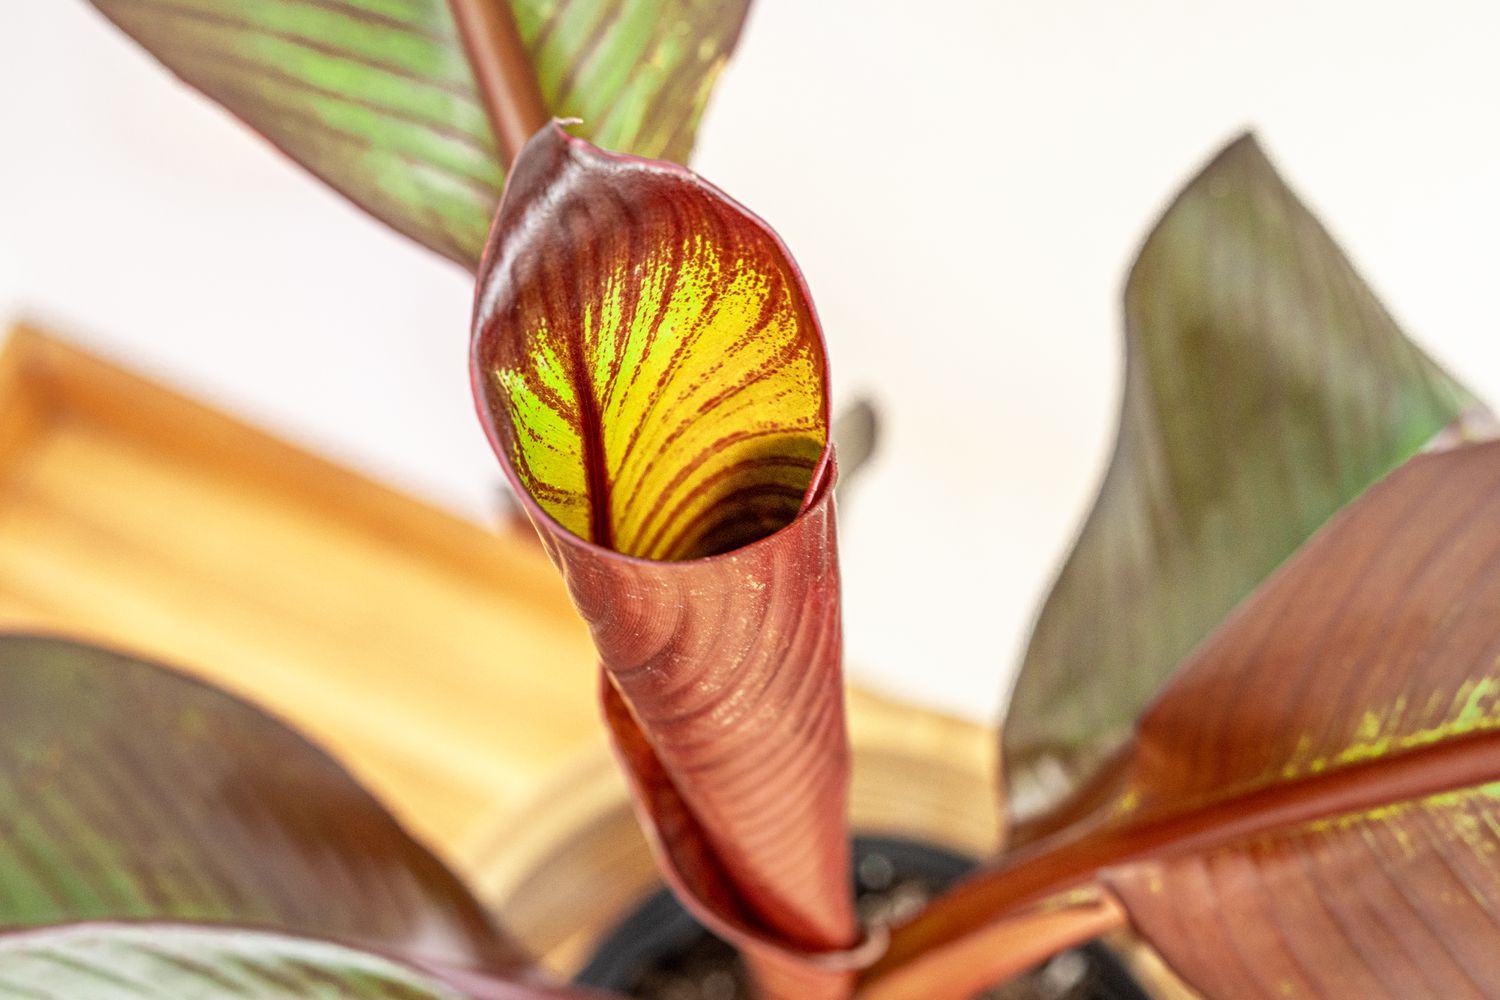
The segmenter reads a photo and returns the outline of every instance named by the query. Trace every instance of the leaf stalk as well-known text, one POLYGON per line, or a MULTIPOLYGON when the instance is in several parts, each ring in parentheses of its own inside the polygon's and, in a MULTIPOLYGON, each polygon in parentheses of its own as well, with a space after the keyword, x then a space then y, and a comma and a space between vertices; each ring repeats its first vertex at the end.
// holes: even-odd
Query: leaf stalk
POLYGON ((497 145, 508 170, 524 145, 551 117, 541 96, 530 54, 522 41, 509 0, 449 0, 449 4, 473 72, 497 145))

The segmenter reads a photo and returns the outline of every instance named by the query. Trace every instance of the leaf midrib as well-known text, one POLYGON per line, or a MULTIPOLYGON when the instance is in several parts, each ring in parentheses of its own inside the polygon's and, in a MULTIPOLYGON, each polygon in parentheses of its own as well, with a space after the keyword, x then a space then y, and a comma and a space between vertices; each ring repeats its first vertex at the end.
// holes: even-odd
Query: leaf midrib
POLYGON ((605 452, 604 438, 593 378, 586 361, 581 337, 566 337, 573 375, 574 390, 578 403, 580 445, 585 477, 585 488, 590 516, 590 542, 614 551, 615 542, 611 516, 611 491, 605 452))
POLYGON ((1500 729, 1451 738, 1436 744, 1257 789, 1151 819, 1138 825, 1108 825, 1082 836, 1066 829, 1016 853, 1006 864, 966 882, 893 934, 889 952, 869 971, 872 979, 933 947, 948 944, 1001 921, 1018 910, 1059 893, 1098 882, 1098 872, 1112 867, 1206 852, 1273 832, 1500 781, 1500 729))

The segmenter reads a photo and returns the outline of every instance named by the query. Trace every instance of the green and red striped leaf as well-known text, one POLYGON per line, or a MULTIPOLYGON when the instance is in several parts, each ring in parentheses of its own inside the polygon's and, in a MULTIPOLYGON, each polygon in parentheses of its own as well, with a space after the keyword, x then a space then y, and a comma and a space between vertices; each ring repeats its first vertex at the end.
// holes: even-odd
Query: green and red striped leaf
MULTIPOLYGON (((1126 740, 1137 717, 1192 648, 1334 512, 1424 445, 1473 403, 1470 397, 1406 339, 1317 221, 1284 184, 1251 137, 1244 137, 1226 148, 1187 186, 1152 232, 1131 273, 1125 294, 1126 382, 1117 448, 1094 509, 1041 612, 1007 713, 1003 746, 1010 806, 1022 821, 1061 799, 1126 740)), ((1022 826, 1021 839, 1040 832, 1022 826)))
MULTIPOLYGON (((185 81, 230 110, 323 180, 390 226, 467 267, 476 265, 501 190, 504 168, 447 0, 92 0, 96 7, 185 81)), ((638 154, 685 161, 713 83, 737 40, 749 0, 511 0, 512 10, 548 111, 582 119, 586 133, 605 145, 638 154)))
MULTIPOLYGON (((1500 997, 1500 613, 1500 442, 1417 456, 1335 517, 1202 645, 1141 721, 1134 740, 1060 832, 1022 850, 937 904, 897 935, 887 973, 891 985, 951 952, 1038 919, 1035 908, 1051 900, 1055 914, 1078 901, 1079 935, 1092 931, 1081 920, 1117 899, 1137 929, 1194 987, 1222 998, 1500 997)), ((988 972, 1008 971, 1004 956, 993 955, 988 972)), ((869 995, 894 998, 921 994, 891 990, 869 995)))
POLYGON ((495 448, 591 629, 604 667, 607 716, 643 808, 656 827, 672 878, 704 918, 748 948, 830 952, 855 944, 845 813, 848 772, 840 667, 841 646, 825 351, 810 300, 790 255, 766 225, 682 167, 606 154, 552 125, 534 137, 516 164, 482 268, 474 325, 473 376, 480 412, 495 448))
POLYGON ((604 1000, 599 994, 497 980, 475 973, 451 974, 330 942, 249 929, 166 923, 85 923, 0 934, 0 997, 15 1000, 283 1000, 519 1000, 604 1000))
POLYGON ((172 920, 256 925, 315 935, 418 958, 502 970, 521 967, 526 958, 501 937, 470 893, 333 760, 286 727, 230 695, 172 671, 117 654, 52 638, 0 636, 0 926, 11 928, 90 920, 172 920))

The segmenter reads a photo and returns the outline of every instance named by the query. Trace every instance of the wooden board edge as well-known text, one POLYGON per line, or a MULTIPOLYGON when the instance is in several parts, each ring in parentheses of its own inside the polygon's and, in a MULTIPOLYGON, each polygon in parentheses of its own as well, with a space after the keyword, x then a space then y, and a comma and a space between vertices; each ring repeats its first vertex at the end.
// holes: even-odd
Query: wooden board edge
POLYGON ((46 429, 55 417, 57 407, 55 373, 52 369, 49 337, 21 321, 9 327, 0 346, 0 478, 4 468, 19 460, 21 455, 46 429))
POLYGON ((484 581, 506 581, 519 600, 535 599, 539 613, 557 614, 559 607, 557 577, 528 526, 511 524, 488 528, 440 510, 262 430, 150 378, 146 378, 24 321, 13 326, 0 359, 0 466, 53 421, 65 419, 98 425, 151 449, 187 455, 214 467, 217 476, 258 487, 270 482, 296 499, 361 519, 371 531, 442 560, 445 565, 484 581), (483 536, 484 544, 475 545, 476 533, 483 536), (536 586, 516 585, 535 578, 536 586))

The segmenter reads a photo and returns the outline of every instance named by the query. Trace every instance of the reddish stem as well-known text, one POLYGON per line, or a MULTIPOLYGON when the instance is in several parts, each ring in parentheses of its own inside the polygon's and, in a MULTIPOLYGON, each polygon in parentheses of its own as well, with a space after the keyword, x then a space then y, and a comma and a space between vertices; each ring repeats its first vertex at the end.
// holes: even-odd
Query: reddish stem
POLYGON ((976 929, 972 934, 933 946, 875 978, 857 992, 854 1000, 929 1000, 933 997, 973 996, 1040 963, 1058 953, 1125 926, 1129 922, 1123 906, 1112 895, 1098 888, 1046 903, 976 929))
POLYGON ((508 0, 448 0, 471 66, 497 143, 508 168, 528 140, 550 120, 550 116, 540 93, 530 55, 522 41, 508 0))

